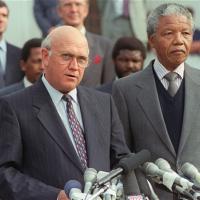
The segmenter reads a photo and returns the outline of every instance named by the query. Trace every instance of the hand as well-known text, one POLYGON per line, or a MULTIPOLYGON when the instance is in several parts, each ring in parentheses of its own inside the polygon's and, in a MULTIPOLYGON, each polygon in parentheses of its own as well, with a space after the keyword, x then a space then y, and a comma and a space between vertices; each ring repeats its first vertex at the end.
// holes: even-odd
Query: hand
POLYGON ((61 190, 59 194, 58 195, 57 200, 69 200, 69 199, 65 193, 64 190, 61 190))

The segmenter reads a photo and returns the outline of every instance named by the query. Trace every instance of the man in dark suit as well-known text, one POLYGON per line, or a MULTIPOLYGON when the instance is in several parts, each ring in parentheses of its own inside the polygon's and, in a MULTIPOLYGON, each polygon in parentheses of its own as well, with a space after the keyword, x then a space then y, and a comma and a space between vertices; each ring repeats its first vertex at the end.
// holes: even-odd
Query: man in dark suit
POLYGON ((146 57, 146 50, 144 45, 141 41, 134 37, 120 37, 116 42, 113 48, 112 55, 112 57, 117 77, 112 81, 97 88, 98 90, 112 94, 112 88, 114 81, 119 79, 120 78, 124 77, 141 70, 143 69, 143 64, 146 57))
POLYGON ((7 27, 8 21, 9 10, 5 2, 0 0, 0 88, 15 83, 19 81, 23 78, 23 73, 20 68, 19 63, 21 51, 19 48, 5 41, 5 39, 3 37, 4 32, 5 32, 7 27))
MULTIPOLYGON (((119 114, 125 130, 125 137, 128 145, 132 151, 139 151, 144 148, 150 149, 154 160, 161 157, 168 161, 173 169, 179 171, 182 165, 186 162, 191 162, 200 170, 200 161, 199 157, 200 147, 199 125, 200 115, 199 109, 200 95, 200 71, 189 67, 185 62, 189 53, 192 41, 193 29, 193 20, 189 11, 182 6, 177 4, 164 4, 155 9, 148 17, 147 26, 147 31, 150 44, 156 50, 157 58, 150 63, 149 66, 142 71, 121 79, 114 84, 113 89, 113 96, 118 108, 119 114), (169 76, 175 76, 173 80, 169 80, 169 76)), ((178 199, 177 195, 160 186, 156 185, 156 190, 158 195, 161 200, 172 199, 178 199)))
POLYGON ((57 10, 58 0, 34 0, 34 5, 33 9, 35 18, 38 25, 42 32, 43 37, 44 37, 59 24, 61 20, 59 16, 58 15, 57 10))
POLYGON ((42 47, 42 56, 44 67, 44 74, 38 82, 31 86, 14 94, 8 95, 1 99, 0 106, 0 148, 1 152, 0 157, 0 198, 12 200, 23 200, 27 199, 32 200, 42 200, 46 199, 51 200, 66 200, 67 198, 62 189, 63 189, 65 182, 71 179, 75 179, 83 183, 83 174, 86 167, 91 167, 98 170, 109 171, 111 167, 117 163, 120 158, 129 152, 124 140, 123 129, 111 96, 82 86, 78 86, 83 76, 85 68, 87 67, 89 51, 86 38, 76 29, 70 26, 60 26, 52 31, 43 42, 42 47), (72 119, 76 125, 76 127, 71 126, 72 119))
POLYGON ((89 65, 84 74, 83 80, 82 80, 81 84, 85 86, 94 87, 109 82, 115 77, 115 73, 114 68, 111 57, 112 45, 110 40, 99 35, 91 33, 86 30, 84 26, 84 22, 88 14, 89 10, 89 0, 59 0, 58 10, 59 14, 62 19, 64 24, 72 26, 80 30, 86 37, 88 41, 90 52, 89 56, 90 60, 89 65))
POLYGON ((20 65, 22 70, 25 74, 25 75, 22 81, 19 82, 0 89, 0 96, 4 96, 30 86, 36 82, 40 76, 43 70, 42 63, 41 49, 41 45, 42 39, 37 38, 33 38, 33 39, 28 40, 24 45, 22 49, 21 54, 20 65))

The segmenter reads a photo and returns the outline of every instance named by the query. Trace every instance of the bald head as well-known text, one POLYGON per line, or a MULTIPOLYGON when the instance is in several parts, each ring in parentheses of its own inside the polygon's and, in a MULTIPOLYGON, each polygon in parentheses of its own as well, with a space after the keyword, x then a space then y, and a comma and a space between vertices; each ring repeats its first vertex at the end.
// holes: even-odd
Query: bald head
POLYGON ((42 47, 42 56, 43 60, 44 70, 45 77, 50 84, 57 90, 63 93, 67 93, 77 87, 83 77, 84 71, 87 66, 88 62, 89 50, 87 41, 84 35, 77 29, 70 26, 61 26, 54 29, 46 38, 43 42, 42 47))
POLYGON ((50 50, 51 49, 55 47, 53 46, 58 46, 63 45, 64 41, 72 41, 73 43, 74 39, 76 42, 79 42, 86 45, 83 45, 88 49, 88 53, 89 51, 87 40, 85 36, 77 29, 71 26, 61 26, 56 28, 52 31, 51 31, 43 41, 42 43, 42 47, 50 50))

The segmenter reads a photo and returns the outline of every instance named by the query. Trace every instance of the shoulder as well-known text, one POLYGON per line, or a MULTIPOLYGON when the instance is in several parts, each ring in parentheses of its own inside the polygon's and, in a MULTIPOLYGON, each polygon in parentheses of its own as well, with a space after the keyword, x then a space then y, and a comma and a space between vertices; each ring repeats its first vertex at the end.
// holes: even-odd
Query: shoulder
POLYGON ((200 85, 200 70, 189 66, 189 65, 186 64, 185 66, 185 70, 186 80, 188 76, 189 77, 195 82, 200 85))
POLYGON ((111 94, 102 92, 103 91, 98 91, 98 90, 94 88, 90 88, 82 86, 79 86, 78 89, 78 93, 81 99, 82 98, 89 99, 87 100, 94 103, 103 104, 101 103, 106 102, 110 101, 111 97, 111 94))
POLYGON ((7 42, 6 43, 8 48, 14 49, 17 50, 22 50, 20 48, 14 45, 7 42))
POLYGON ((90 39, 88 40, 93 40, 95 42, 101 43, 109 45, 112 45, 112 41, 110 39, 100 35, 89 32, 86 32, 86 38, 90 39))
POLYGON ((10 94, 14 92, 18 92, 17 91, 24 88, 24 86, 23 82, 19 82, 14 84, 13 84, 1 89, 0 92, 0 96, 4 96, 10 94))

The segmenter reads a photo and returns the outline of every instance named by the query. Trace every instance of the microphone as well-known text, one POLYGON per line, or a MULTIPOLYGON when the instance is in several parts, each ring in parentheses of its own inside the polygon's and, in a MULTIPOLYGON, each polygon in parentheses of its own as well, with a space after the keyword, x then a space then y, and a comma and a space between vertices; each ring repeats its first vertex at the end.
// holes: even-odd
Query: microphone
POLYGON ((85 171, 84 176, 85 187, 84 188, 84 193, 89 193, 93 184, 96 180, 97 176, 97 171, 95 169, 91 168, 87 168, 85 171))
POLYGON ((150 152, 146 150, 143 150, 138 153, 135 154, 133 153, 128 154, 128 156, 121 159, 118 164, 118 168, 117 168, 113 170, 107 175, 101 179, 94 183, 94 184, 92 187, 93 189, 101 186, 106 184, 104 183, 110 182, 113 178, 117 177, 122 174, 127 174, 136 168, 140 165, 144 163, 150 159, 150 152))
POLYGON ((70 200, 94 200, 92 199, 96 198, 96 200, 101 200, 100 196, 99 198, 99 194, 103 193, 102 192, 102 191, 98 193, 93 195, 87 194, 81 192, 82 188, 82 187, 79 181, 75 180, 71 180, 67 182, 64 187, 64 190, 67 196, 70 200))
POLYGON ((192 196, 192 199, 200 199, 199 193, 195 192, 195 189, 199 188, 196 186, 191 182, 186 179, 181 177, 177 174, 174 172, 170 172, 159 169, 158 166, 153 163, 148 162, 150 163, 144 163, 144 169, 147 175, 149 175, 152 177, 158 177, 160 182, 157 183, 161 184, 161 183, 165 186, 171 191, 174 189, 182 194, 187 197, 191 199, 192 196))
POLYGON ((182 165, 181 170, 181 171, 185 177, 186 177, 193 181, 195 184, 200 185, 200 174, 197 168, 192 164, 188 162, 186 162, 186 163, 182 165))
POLYGON ((159 169, 169 172, 178 174, 174 171, 173 171, 168 161, 162 158, 158 158, 155 162, 155 163, 159 168, 159 169))
POLYGON ((82 197, 82 191, 81 193, 82 188, 81 183, 79 181, 75 180, 70 180, 65 184, 64 189, 64 190, 69 199, 74 200, 78 200, 82 199, 83 195, 82 197))

